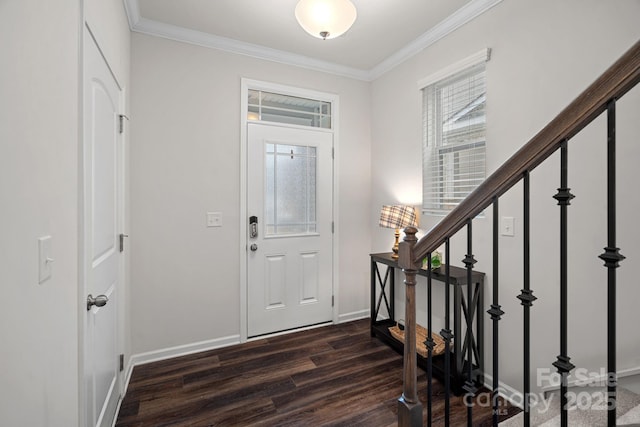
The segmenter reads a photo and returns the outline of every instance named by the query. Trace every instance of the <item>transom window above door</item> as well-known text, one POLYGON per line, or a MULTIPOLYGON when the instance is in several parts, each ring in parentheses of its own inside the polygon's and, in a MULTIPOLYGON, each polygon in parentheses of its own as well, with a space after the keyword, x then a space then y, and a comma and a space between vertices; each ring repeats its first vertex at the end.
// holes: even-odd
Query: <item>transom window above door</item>
POLYGON ((332 129, 332 114, 330 102, 270 92, 260 90, 248 89, 248 103, 247 120, 254 121, 272 122, 305 126, 317 128, 332 129))

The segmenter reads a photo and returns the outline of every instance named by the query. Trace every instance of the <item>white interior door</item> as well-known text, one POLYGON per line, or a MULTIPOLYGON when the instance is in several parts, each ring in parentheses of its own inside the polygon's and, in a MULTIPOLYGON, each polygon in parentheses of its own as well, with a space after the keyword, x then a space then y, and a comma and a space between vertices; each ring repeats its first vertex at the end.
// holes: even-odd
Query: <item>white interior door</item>
POLYGON ((247 238, 248 316, 248 337, 332 321, 332 134, 328 132, 282 127, 251 123, 248 127, 248 183, 247 194, 248 222, 255 216, 256 226, 250 225, 247 238))
POLYGON ((86 296, 96 298, 97 304, 87 308, 85 322, 85 344, 84 369, 87 424, 93 426, 111 426, 114 417, 120 391, 117 340, 117 298, 120 264, 122 260, 119 248, 119 231, 121 226, 120 187, 120 152, 122 142, 118 128, 120 97, 120 89, 90 34, 85 28, 84 59, 84 161, 84 263, 86 296))

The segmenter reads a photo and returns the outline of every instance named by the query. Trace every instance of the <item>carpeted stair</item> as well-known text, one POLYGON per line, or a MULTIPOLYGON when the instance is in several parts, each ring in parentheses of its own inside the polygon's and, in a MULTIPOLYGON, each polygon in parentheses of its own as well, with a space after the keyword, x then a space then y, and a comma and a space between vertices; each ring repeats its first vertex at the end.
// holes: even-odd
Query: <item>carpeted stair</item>
MULTIPOLYGON (((602 388, 576 391, 577 400, 568 411, 568 425, 578 427, 607 426, 606 393, 602 388)), ((617 426, 640 427, 640 395, 619 386, 617 393, 617 426)), ((531 409, 531 426, 550 427, 560 426, 560 397, 557 392, 548 396, 546 402, 542 402, 531 409)), ((502 427, 519 427, 524 426, 523 413, 519 414, 501 423, 502 427)))

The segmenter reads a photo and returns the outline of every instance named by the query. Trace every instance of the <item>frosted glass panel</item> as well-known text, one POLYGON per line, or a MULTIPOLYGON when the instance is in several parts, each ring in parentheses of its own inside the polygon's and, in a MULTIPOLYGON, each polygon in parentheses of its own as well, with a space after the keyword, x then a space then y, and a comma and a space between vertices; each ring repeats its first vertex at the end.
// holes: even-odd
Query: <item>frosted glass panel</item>
POLYGON ((266 144, 265 161, 266 166, 265 185, 265 204, 266 232, 267 236, 316 233, 316 148, 307 146, 276 144, 266 144))

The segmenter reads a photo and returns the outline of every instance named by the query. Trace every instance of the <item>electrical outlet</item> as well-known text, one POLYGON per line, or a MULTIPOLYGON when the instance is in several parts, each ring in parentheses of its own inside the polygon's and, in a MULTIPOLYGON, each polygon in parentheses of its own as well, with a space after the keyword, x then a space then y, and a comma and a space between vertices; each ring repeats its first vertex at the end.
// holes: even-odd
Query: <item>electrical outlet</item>
POLYGON ((502 217, 501 224, 501 235, 506 236, 512 237, 515 235, 514 224, 515 221, 513 217, 502 217))

